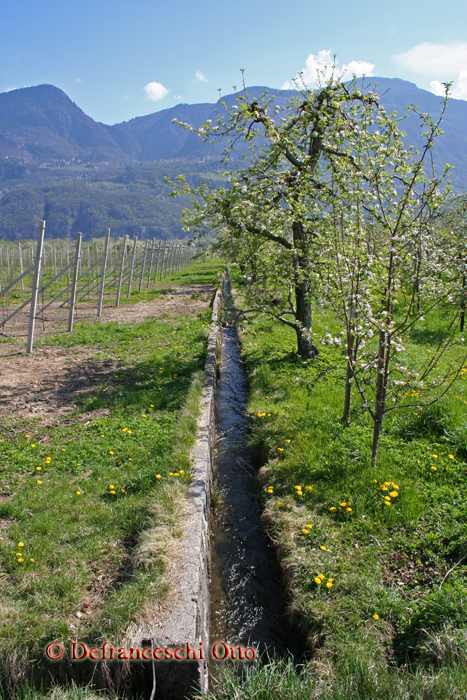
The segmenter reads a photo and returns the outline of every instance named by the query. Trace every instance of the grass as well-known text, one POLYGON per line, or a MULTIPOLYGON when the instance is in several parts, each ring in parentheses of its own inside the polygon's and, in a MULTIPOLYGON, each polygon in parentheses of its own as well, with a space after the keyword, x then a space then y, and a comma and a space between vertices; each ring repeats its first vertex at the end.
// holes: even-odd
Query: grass
MULTIPOLYGON (((162 602, 171 584, 164 573, 181 533, 180 515, 190 477, 189 451, 194 441, 210 317, 210 310, 198 315, 147 320, 135 325, 102 322, 77 324, 73 333, 47 335, 42 342, 51 347, 93 347, 93 357, 109 359, 109 369, 77 396, 73 412, 49 425, 5 415, 0 423, 0 584, 2 588, 0 630, 0 677, 6 693, 26 685, 32 665, 41 667, 45 646, 50 641, 82 640, 94 645, 105 640, 119 641, 146 604, 162 602)), ((218 261, 196 264, 184 279, 191 285, 200 277, 213 283, 219 266, 218 261)), ((64 387, 73 385, 77 377, 65 369, 61 381, 64 387)))
MULTIPOLYGON (((301 697, 360 698, 466 698, 467 689, 467 502, 463 496, 467 470, 466 369, 446 396, 433 407, 404 409, 389 416, 385 421, 377 470, 371 466, 372 423, 355 395, 350 428, 341 423, 344 394, 345 360, 339 349, 324 343, 326 332, 336 336, 336 321, 326 309, 316 308, 313 329, 321 356, 312 362, 297 357, 294 331, 261 316, 240 328, 242 350, 250 385, 249 410, 252 444, 260 461, 266 519, 288 574, 288 595, 293 618, 307 638, 308 665, 301 675, 291 668, 271 663, 263 669, 251 669, 242 680, 232 671, 229 681, 215 691, 215 698, 253 697, 263 698, 301 697), (268 691, 254 693, 254 683, 270 685, 268 691)), ((427 319, 426 333, 416 335, 406 344, 405 363, 415 363, 420 352, 427 353, 442 321, 434 315, 427 319)), ((464 350, 459 340, 445 359, 459 361, 464 350)))

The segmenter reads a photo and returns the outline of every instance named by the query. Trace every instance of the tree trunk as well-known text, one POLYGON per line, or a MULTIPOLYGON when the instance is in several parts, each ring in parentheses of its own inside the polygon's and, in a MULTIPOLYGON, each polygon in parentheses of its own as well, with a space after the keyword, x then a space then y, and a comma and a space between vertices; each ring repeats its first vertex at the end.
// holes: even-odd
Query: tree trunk
POLYGON ((303 357, 310 358, 314 358, 318 356, 319 352, 312 342, 312 322, 311 305, 309 299, 309 283, 306 271, 306 260, 303 253, 303 249, 306 243, 306 235, 304 231, 303 226, 300 222, 293 223, 293 235, 294 245, 296 253, 294 257, 295 281, 295 313, 298 354, 303 357))
POLYGON ((465 317, 466 298, 465 300, 466 293, 466 278, 465 274, 463 275, 462 292, 460 310, 460 324, 459 329, 461 333, 464 331, 465 317))
POLYGON ((384 331, 380 331, 379 340, 379 346, 377 366, 377 378, 374 417, 374 426, 372 452, 372 460, 373 466, 376 466, 378 457, 380 437, 385 413, 390 352, 390 342, 384 331))
POLYGON ((354 346, 354 342, 355 338, 353 333, 350 330, 347 337, 347 355, 348 353, 347 368, 345 390, 343 421, 348 423, 350 419, 351 394, 353 375, 351 362, 354 346))

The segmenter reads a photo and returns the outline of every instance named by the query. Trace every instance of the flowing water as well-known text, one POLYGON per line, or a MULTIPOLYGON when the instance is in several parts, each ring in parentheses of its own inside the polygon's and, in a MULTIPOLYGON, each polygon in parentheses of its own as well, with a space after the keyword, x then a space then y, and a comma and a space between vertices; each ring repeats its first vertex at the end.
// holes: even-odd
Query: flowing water
MULTIPOLYGON (((297 660, 303 650, 289 622, 281 584, 281 575, 274 551, 262 527, 261 520, 262 510, 256 465, 247 444, 247 418, 245 410, 247 399, 247 382, 235 328, 226 322, 223 332, 222 359, 216 404, 216 441, 217 451, 214 474, 214 512, 212 526, 212 539, 211 640, 256 647, 261 652, 267 649, 270 655, 282 656, 292 653, 297 660)), ((225 291, 225 304, 231 303, 227 281, 225 291)))

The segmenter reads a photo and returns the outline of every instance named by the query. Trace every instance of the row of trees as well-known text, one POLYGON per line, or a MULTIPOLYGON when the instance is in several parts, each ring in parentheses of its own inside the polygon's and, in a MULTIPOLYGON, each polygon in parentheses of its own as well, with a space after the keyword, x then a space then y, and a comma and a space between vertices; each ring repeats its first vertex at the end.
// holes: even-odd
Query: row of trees
POLYGON ((445 219, 449 188, 442 186, 449 167, 436 174, 431 155, 447 103, 448 87, 437 118, 419 113, 422 141, 419 152, 405 146, 398 116, 386 114, 373 87, 355 79, 347 85, 333 75, 316 91, 297 84, 297 94, 283 110, 265 95, 260 102, 251 100, 246 89, 238 95, 237 103, 216 119, 195 130, 203 139, 230 138, 224 157, 225 165, 238 141, 246 140, 251 146, 244 168, 227 174, 226 186, 214 188, 206 181, 194 190, 180 176, 173 193, 195 195, 192 209, 185 212, 185 227, 199 235, 217 233, 217 249, 229 260, 238 264, 251 281, 245 292, 250 307, 244 312, 262 311, 295 329, 298 353, 305 358, 316 358, 318 351, 313 342, 312 321, 313 300, 332 306, 343 330, 335 341, 343 343, 347 360, 343 418, 349 420, 353 385, 374 422, 372 457, 376 465, 384 416, 407 403, 408 391, 425 392, 425 404, 436 400, 452 383, 460 368, 444 362, 441 375, 439 363, 465 314, 466 270, 465 236, 453 210, 449 214, 452 227, 447 229, 445 219), (408 364, 403 350, 409 334, 424 321, 425 314, 440 306, 450 311, 451 317, 441 342, 415 364, 408 364))

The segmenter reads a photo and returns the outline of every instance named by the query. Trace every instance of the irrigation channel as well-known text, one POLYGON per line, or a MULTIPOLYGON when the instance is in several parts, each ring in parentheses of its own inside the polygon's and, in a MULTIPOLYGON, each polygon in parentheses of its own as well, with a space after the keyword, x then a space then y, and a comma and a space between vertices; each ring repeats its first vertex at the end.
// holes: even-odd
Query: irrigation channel
MULTIPOLYGON (((290 624, 281 584, 281 573, 274 550, 263 529, 261 521, 262 510, 255 458, 248 447, 246 404, 248 392, 247 382, 235 328, 231 321, 233 307, 228 278, 224 287, 224 314, 221 364, 216 397, 216 454, 214 468, 214 477, 217 505, 212 516, 211 579, 211 645, 218 640, 237 645, 253 646, 262 653, 266 651, 270 656, 283 657, 291 654, 298 662, 304 651, 297 633, 290 624)), ((217 663, 211 661, 211 679, 215 680, 217 663)))

